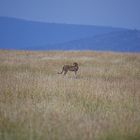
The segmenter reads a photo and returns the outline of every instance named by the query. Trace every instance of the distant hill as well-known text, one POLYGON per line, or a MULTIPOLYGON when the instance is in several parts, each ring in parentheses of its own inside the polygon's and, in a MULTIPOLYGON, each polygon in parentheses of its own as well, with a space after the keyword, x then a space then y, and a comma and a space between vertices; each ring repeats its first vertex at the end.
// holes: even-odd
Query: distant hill
MULTIPOLYGON (((83 49, 84 45, 82 45, 83 40, 82 39, 92 37, 90 36, 95 36, 118 31, 122 31, 126 30, 121 28, 117 28, 98 26, 80 25, 66 24, 46 23, 30 21, 20 19, 4 17, 0 17, 0 48, 3 49, 18 49, 39 50, 44 50, 58 49, 56 50, 63 49, 83 49), (68 43, 69 45, 67 46, 66 47, 59 45, 68 42, 70 42, 74 40, 78 40, 77 41, 72 43, 72 46, 68 43), (80 46, 75 45, 79 42, 80 46), (56 45, 59 44, 58 46, 56 45)), ((87 45, 91 43, 86 41, 88 41, 88 39, 85 39, 87 45)), ((86 46, 85 49, 88 47, 94 47, 90 45, 90 46, 86 46)))
POLYGON ((123 31, 117 31, 100 35, 95 36, 87 38, 76 40, 60 44, 54 45, 53 44, 50 48, 56 49, 58 48, 62 50, 94 50, 107 51, 111 51, 128 52, 140 52, 140 31, 136 30, 127 30, 123 31))
POLYGON ((83 25, 65 24, 47 23, 31 21, 13 18, 4 17, 0 17, 0 49, 13 49, 22 50, 20 49, 27 50, 91 50, 110 51, 133 52, 140 52, 140 31, 138 30, 132 30, 120 28, 116 28, 100 26, 83 25))

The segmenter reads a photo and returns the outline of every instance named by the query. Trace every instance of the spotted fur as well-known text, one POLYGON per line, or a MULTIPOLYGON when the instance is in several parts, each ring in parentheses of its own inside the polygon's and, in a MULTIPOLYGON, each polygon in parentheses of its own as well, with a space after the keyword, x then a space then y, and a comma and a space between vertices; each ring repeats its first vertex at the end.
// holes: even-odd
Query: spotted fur
POLYGON ((65 76, 66 75, 68 71, 72 71, 75 72, 75 76, 76 75, 79 68, 78 65, 78 63, 74 62, 73 65, 64 65, 61 72, 57 74, 63 74, 63 72, 65 76))

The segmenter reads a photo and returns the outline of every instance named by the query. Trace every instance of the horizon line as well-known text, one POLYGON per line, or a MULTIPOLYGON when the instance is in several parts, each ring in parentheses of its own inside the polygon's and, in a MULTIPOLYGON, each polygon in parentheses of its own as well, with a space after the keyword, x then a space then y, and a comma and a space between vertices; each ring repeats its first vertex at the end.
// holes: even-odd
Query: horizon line
POLYGON ((99 25, 93 24, 87 24, 77 23, 73 23, 59 22, 54 22, 42 20, 35 20, 26 18, 11 16, 0 16, 0 18, 8 18, 20 20, 31 22, 45 23, 44 24, 46 23, 51 24, 61 24, 70 25, 85 26, 96 26, 100 27, 98 26, 102 27, 117 28, 123 29, 134 30, 140 30, 139 28, 134 28, 122 27, 118 27, 110 25, 105 25, 97 24, 99 25))

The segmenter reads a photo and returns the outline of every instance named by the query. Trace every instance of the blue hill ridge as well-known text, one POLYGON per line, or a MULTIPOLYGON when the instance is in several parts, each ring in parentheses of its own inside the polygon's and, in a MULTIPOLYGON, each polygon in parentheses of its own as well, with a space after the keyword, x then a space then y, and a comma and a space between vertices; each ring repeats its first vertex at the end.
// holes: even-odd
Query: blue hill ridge
POLYGON ((108 50, 115 51, 126 51, 135 52, 140 51, 140 31, 138 30, 132 30, 121 28, 106 27, 104 26, 84 25, 64 24, 39 22, 35 21, 30 21, 26 20, 7 17, 0 17, 0 49, 4 49, 27 50, 99 50, 104 51, 108 50))

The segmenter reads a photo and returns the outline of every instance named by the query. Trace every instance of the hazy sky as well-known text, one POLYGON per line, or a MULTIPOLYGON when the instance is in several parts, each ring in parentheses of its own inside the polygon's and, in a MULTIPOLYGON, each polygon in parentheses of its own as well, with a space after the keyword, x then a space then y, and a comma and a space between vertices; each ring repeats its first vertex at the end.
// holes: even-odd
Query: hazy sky
POLYGON ((33 20, 38 21, 52 22, 59 23, 69 23, 80 24, 101 25, 119 27, 133 28, 140 29, 140 0, 0 0, 0 16, 4 16, 21 18, 33 20))

